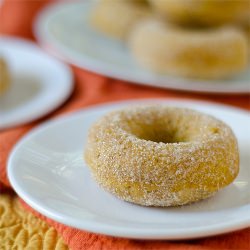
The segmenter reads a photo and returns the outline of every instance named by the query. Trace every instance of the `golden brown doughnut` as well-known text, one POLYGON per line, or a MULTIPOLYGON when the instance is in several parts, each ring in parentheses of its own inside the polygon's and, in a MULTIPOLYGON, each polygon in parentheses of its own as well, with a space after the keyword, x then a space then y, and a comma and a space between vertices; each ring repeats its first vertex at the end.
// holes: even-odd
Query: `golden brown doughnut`
POLYGON ((8 67, 4 59, 2 58, 0 58, 0 95, 5 92, 8 88, 10 83, 10 79, 8 67))
POLYGON ((246 69, 248 61, 247 57, 248 45, 247 37, 242 30, 232 27, 226 27, 206 29, 186 29, 168 24, 159 20, 151 19, 141 21, 137 24, 131 33, 129 39, 129 45, 132 54, 141 65, 153 71, 164 74, 170 74, 180 76, 209 79, 218 78, 226 78, 237 74, 246 69))
POLYGON ((149 16, 150 16, 151 12, 149 7, 145 4, 139 2, 119 0, 113 1, 115 0, 107 0, 98 2, 91 12, 90 17, 90 23, 96 30, 100 31, 104 34, 115 38, 122 39, 126 39, 133 26, 137 21, 149 16))
POLYGON ((224 123, 211 116, 193 110, 155 105, 157 106, 139 106, 109 113, 94 124, 89 131, 88 140, 85 150, 85 159, 97 183, 105 189, 123 200, 147 206, 177 206, 200 200, 209 197, 222 188, 230 184, 237 176, 239 169, 239 156, 237 142, 232 130, 224 123))
POLYGON ((186 0, 149 0, 152 5, 156 11, 169 20, 182 24, 187 25, 219 25, 227 23, 231 23, 237 21, 243 15, 246 13, 246 9, 250 9, 250 0, 186 0))

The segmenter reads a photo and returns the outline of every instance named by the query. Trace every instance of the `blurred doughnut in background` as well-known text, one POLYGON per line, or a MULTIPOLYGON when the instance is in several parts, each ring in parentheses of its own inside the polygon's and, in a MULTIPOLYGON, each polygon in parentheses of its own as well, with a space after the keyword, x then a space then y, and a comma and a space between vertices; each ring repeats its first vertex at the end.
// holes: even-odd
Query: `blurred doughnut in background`
POLYGON ((145 1, 139 0, 135 1, 129 0, 131 1, 123 0, 102 0, 97 3, 91 14, 90 21, 93 27, 107 35, 120 39, 126 39, 134 24, 143 18, 151 15, 151 11, 149 7, 145 1))
POLYGON ((6 61, 2 58, 0 56, 0 95, 5 92, 8 88, 10 84, 10 76, 8 67, 6 61))
POLYGON ((250 2, 247 0, 183 0, 149 0, 156 12, 168 20, 184 25, 189 25, 208 26, 212 25, 215 26, 234 22, 240 19, 245 14, 250 2))
POLYGON ((132 53, 137 61, 146 68, 151 69, 157 72, 165 74, 170 74, 188 77, 193 77, 211 79, 230 77, 244 70, 247 65, 247 40, 243 31, 233 27, 220 27, 207 30, 199 29, 185 29, 181 27, 171 25, 161 21, 153 20, 147 20, 138 24, 131 34, 129 43, 132 53))

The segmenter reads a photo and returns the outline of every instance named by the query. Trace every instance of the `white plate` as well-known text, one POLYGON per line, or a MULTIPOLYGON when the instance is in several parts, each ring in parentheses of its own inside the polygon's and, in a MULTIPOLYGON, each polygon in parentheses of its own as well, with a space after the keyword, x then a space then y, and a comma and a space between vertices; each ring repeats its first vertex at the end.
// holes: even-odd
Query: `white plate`
POLYGON ((18 194, 31 206, 43 214, 55 220, 67 225, 81 229, 109 235, 142 239, 185 239, 219 234, 250 226, 250 177, 249 168, 250 156, 249 152, 250 144, 250 136, 249 132, 250 120, 248 113, 234 108, 199 102, 166 100, 144 101, 115 103, 91 108, 51 121, 34 130, 19 142, 12 153, 8 165, 8 175, 11 183, 18 194), (88 129, 93 122, 109 111, 128 105, 147 102, 160 102, 168 105, 188 107, 206 112, 220 118, 232 127, 239 141, 241 164, 240 173, 234 183, 219 192, 212 198, 186 206, 174 208, 156 208, 139 206, 118 199, 100 188, 91 177, 88 169, 83 159, 83 149, 85 144, 88 129))
POLYGON ((2 129, 26 123, 41 117, 56 109, 59 105, 63 103, 70 94, 73 86, 73 78, 70 68, 52 57, 46 54, 37 46, 33 43, 26 40, 7 36, 5 37, 0 37, 0 56, 2 55, 6 59, 11 71, 11 87, 7 92, 0 96, 0 129, 2 129))
POLYGON ((186 79, 155 74, 140 67, 134 62, 126 45, 119 41, 108 38, 92 29, 88 21, 89 13, 96 1, 90 1, 56 4, 52 5, 42 11, 35 22, 34 32, 40 44, 54 54, 68 62, 89 70, 109 76, 145 85, 155 86, 165 88, 193 91, 220 93, 243 93, 250 92, 250 68, 244 73, 236 77, 226 80, 208 80, 186 79))

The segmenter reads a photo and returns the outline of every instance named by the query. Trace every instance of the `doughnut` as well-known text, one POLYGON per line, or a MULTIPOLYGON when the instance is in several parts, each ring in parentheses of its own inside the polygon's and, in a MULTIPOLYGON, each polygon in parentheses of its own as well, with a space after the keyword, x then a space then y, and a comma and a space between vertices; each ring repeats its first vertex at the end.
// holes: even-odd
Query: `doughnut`
POLYGON ((250 63, 250 25, 249 27, 245 27, 244 31, 246 35, 248 42, 248 60, 250 63))
POLYGON ((241 16, 238 19, 238 24, 239 24, 244 27, 249 27, 250 25, 250 0, 249 1, 249 7, 245 9, 245 13, 244 11, 241 16))
POLYGON ((153 7, 157 13, 171 21, 184 25, 198 25, 207 26, 222 25, 222 24, 235 22, 237 20, 246 13, 246 9, 250 8, 250 0, 186 0, 149 0, 153 7))
POLYGON ((129 37, 128 42, 132 55, 138 63, 147 68, 158 73, 197 78, 213 79, 220 78, 227 78, 237 74, 246 69, 248 61, 248 43, 246 35, 242 30, 232 27, 223 27, 207 29, 186 29, 168 24, 157 19, 148 19, 140 22, 135 26, 129 37))
POLYGON ((10 78, 8 68, 6 63, 4 59, 2 58, 0 58, 0 95, 5 92, 8 88, 10 83, 10 78))
POLYGON ((237 141, 231 129, 223 122, 211 116, 189 109, 155 105, 133 107, 111 112, 100 119, 90 128, 84 153, 86 162, 96 182, 107 191, 123 200, 145 206, 176 206, 186 204, 210 197, 220 189, 230 184, 236 177, 239 171, 239 157, 237 141))
POLYGON ((149 16, 151 12, 149 8, 146 4, 140 3, 143 1, 132 2, 134 1, 116 0, 117 1, 111 0, 104 1, 99 1, 92 10, 90 14, 90 24, 98 31, 108 36, 122 40, 126 39, 129 33, 133 26, 137 21, 141 19, 149 16))

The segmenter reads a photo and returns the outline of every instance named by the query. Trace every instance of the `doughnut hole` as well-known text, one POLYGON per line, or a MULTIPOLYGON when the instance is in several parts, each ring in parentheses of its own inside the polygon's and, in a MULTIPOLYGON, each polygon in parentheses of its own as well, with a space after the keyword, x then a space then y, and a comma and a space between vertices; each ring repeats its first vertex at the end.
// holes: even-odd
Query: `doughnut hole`
POLYGON ((211 126, 208 130, 205 124, 206 122, 203 117, 198 117, 193 115, 193 113, 186 112, 186 114, 176 115, 170 108, 169 114, 165 116, 159 116, 151 114, 147 116, 152 118, 147 120, 138 117, 133 115, 125 118, 126 124, 124 130, 139 139, 150 141, 158 143, 182 143, 189 142, 202 139, 204 135, 217 134, 219 133, 219 128, 215 126, 211 126))

